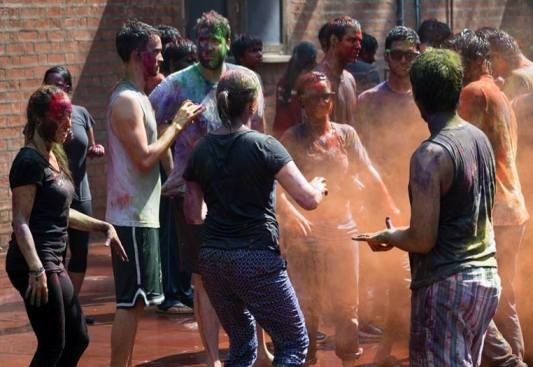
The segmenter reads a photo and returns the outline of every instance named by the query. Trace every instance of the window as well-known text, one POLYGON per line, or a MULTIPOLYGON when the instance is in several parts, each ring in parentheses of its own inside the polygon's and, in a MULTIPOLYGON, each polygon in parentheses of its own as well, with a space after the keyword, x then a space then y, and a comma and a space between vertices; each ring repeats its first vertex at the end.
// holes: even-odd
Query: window
POLYGON ((263 40, 265 53, 284 53, 286 40, 285 29, 285 16, 284 11, 287 0, 190 0, 186 0, 185 5, 186 23, 186 32, 189 37, 194 37, 193 29, 197 18, 204 12, 213 9, 228 18, 232 29, 232 36, 242 33, 246 33, 258 36, 263 40))

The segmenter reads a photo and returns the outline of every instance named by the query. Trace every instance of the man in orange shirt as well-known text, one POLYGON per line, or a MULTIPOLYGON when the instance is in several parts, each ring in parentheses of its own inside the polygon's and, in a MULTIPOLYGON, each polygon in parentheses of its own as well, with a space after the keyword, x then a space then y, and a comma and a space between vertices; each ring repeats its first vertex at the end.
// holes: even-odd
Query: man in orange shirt
POLYGON ((524 344, 521 327, 516 309, 513 282, 516 270, 517 259, 528 215, 521 189, 516 163, 517 141, 517 125, 516 118, 510 103, 505 94, 501 92, 490 73, 490 63, 489 58, 490 46, 486 38, 466 29, 456 39, 454 43, 456 49, 462 55, 464 71, 464 86, 460 98, 459 114, 462 118, 478 126, 490 140, 496 160, 496 193, 493 214, 493 222, 496 240, 498 266, 502 284, 502 293, 496 313, 487 332, 484 347, 483 356, 489 359, 492 366, 523 366, 524 344))

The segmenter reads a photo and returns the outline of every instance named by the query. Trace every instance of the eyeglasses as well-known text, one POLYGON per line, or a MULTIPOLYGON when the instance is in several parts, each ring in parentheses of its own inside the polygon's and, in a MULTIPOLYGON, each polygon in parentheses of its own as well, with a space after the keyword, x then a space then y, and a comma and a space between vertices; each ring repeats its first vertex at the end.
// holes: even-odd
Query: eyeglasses
POLYGON ((386 49, 385 51, 390 57, 392 59, 395 61, 400 61, 404 58, 404 56, 407 61, 412 61, 416 59, 420 54, 420 52, 416 51, 409 50, 407 51, 396 49, 386 49))

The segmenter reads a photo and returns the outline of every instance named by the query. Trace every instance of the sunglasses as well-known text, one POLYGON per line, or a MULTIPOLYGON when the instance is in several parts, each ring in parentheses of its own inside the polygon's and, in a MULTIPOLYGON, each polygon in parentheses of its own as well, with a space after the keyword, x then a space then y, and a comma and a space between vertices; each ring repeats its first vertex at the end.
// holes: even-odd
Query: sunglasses
POLYGON ((314 103, 317 103, 321 101, 328 103, 330 102, 335 95, 335 93, 333 92, 329 92, 327 93, 313 94, 309 94, 305 97, 310 100, 314 103))
POLYGON ((407 51, 395 49, 386 49, 385 51, 389 56, 389 57, 395 61, 400 61, 404 58, 408 61, 412 61, 416 59, 420 54, 420 52, 411 50, 407 51))

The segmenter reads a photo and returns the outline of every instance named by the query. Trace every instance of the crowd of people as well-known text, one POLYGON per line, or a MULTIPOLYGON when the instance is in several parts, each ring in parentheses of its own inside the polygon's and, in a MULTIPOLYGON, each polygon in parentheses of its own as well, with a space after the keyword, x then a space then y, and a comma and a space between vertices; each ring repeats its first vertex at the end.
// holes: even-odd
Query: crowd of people
POLYGON ((6 260, 8 277, 21 295, 39 345, 30 366, 76 366, 89 342, 85 317, 78 299, 87 265, 89 231, 103 231, 111 248, 117 307, 111 333, 111 367, 131 367, 137 330, 145 308, 156 305, 162 314, 194 313, 210 367, 221 366, 218 335, 221 325, 231 342, 225 366, 299 366, 316 364, 318 346, 326 337, 320 328, 332 325, 336 355, 344 366, 352 366, 364 352, 360 338, 374 338, 379 344, 374 362, 387 367, 401 364, 392 354, 394 344, 409 341, 410 366, 479 366, 483 358, 491 366, 526 366, 523 335, 517 311, 514 286, 518 255, 529 217, 521 184, 530 180, 517 157, 519 130, 525 143, 533 139, 533 133, 527 128, 533 103, 533 66, 507 32, 487 27, 453 34, 447 25, 434 19, 424 21, 417 31, 404 26, 393 27, 385 37, 383 57, 388 71, 382 82, 374 62, 379 43, 353 17, 341 16, 325 23, 318 33, 319 52, 310 41, 297 44, 275 91, 276 112, 272 122, 266 121, 261 71, 263 40, 245 33, 232 40, 228 19, 211 10, 197 19, 193 42, 166 24, 154 27, 136 20, 127 21, 116 34, 116 50, 124 65, 122 78, 113 89, 107 109, 107 149, 95 142, 92 117, 84 107, 71 104, 72 76, 63 65, 47 70, 41 87, 29 98, 23 146, 12 164, 9 178, 13 196, 13 233, 6 260), (105 221, 92 218, 86 158, 107 157, 107 197, 105 221), (273 341, 273 355, 267 347, 266 334, 273 341), (236 64, 225 60, 231 52, 236 64))

